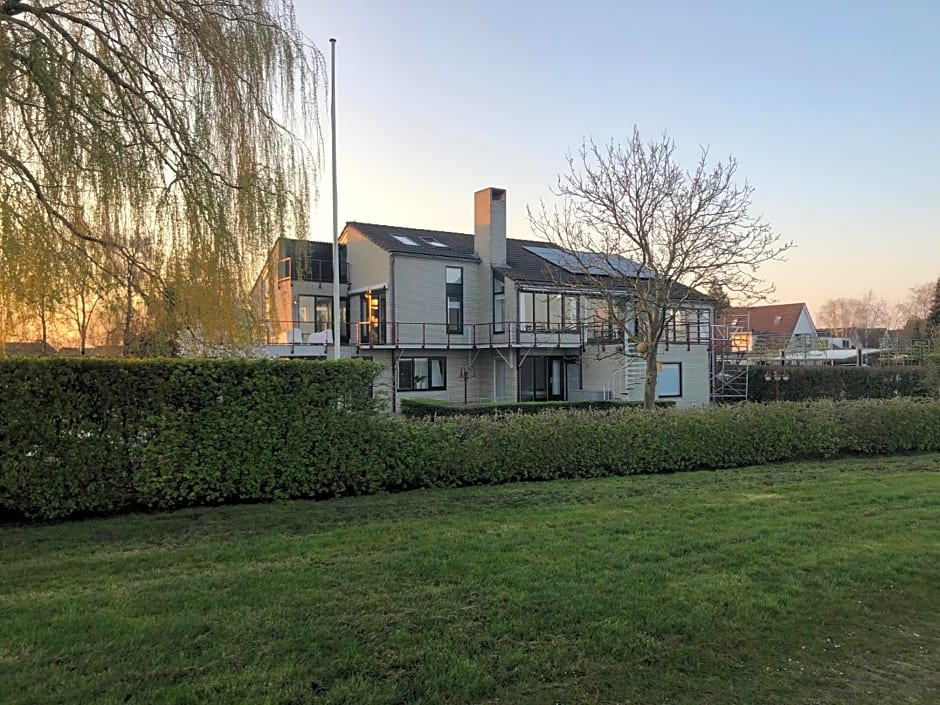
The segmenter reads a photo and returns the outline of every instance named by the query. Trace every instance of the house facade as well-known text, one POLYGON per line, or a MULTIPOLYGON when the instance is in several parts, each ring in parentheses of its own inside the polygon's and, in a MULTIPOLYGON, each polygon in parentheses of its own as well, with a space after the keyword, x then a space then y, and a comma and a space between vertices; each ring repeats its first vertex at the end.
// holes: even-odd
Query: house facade
MULTIPOLYGON (((346 280, 341 282, 344 316, 341 348, 343 357, 365 357, 384 364, 380 383, 394 412, 404 398, 430 398, 454 402, 606 399, 642 400, 645 375, 643 358, 631 354, 631 346, 609 320, 606 303, 591 287, 591 279, 562 250, 544 242, 507 238, 506 190, 489 187, 474 194, 474 233, 457 233, 352 222, 347 223, 339 240, 346 280)), ((658 398, 674 400, 680 406, 704 405, 710 400, 710 347, 712 299, 692 291, 661 344, 658 398)), ((271 354, 286 357, 323 355, 320 332, 328 328, 332 317, 318 298, 332 294, 331 283, 286 278, 293 265, 280 264, 281 288, 271 287, 271 264, 256 288, 267 288, 266 310, 277 312, 278 324, 270 326, 271 354), (301 304, 302 296, 313 296, 314 318, 301 304)))

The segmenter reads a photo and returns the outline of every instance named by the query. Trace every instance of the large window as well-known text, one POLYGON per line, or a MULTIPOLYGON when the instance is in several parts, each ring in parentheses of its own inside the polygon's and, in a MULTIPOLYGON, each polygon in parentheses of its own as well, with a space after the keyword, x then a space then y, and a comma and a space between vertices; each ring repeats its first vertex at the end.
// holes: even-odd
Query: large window
MULTIPOLYGON (((610 304, 606 299, 597 297, 590 297, 585 300, 584 319, 588 329, 588 339, 595 342, 618 341, 623 340, 623 333, 616 321, 617 317, 624 317, 623 309, 617 312, 618 316, 612 316, 610 304)), ((635 333, 635 323, 628 321, 628 327, 635 333)))
POLYGON ((551 331, 576 331, 579 323, 579 295, 541 292, 520 292, 518 297, 519 303, 519 319, 522 330, 551 331))
POLYGON ((662 363, 662 367, 658 374, 657 381, 657 394, 659 398, 682 397, 682 363, 678 362, 671 362, 669 363, 662 363))
POLYGON ((446 390, 446 358, 441 357, 431 358, 401 358, 398 363, 398 391, 446 390))
MULTIPOLYGON (((331 296, 298 295, 298 322, 303 323, 314 324, 314 331, 320 332, 332 329, 332 318, 333 300, 331 296)), ((342 343, 347 345, 349 338, 349 301, 348 297, 341 297, 340 302, 340 334, 342 343)))
POLYGON ((505 330, 505 282, 503 276, 494 273, 493 278, 493 333, 503 333, 505 330))
POLYGON ((382 290, 373 292, 366 292, 360 296, 359 342, 363 344, 385 344, 387 339, 386 332, 387 313, 386 308, 386 292, 382 290))
POLYGON ((463 308, 463 283, 462 279, 463 269, 459 267, 446 267, 445 273, 447 330, 447 334, 462 334, 464 321, 463 308))

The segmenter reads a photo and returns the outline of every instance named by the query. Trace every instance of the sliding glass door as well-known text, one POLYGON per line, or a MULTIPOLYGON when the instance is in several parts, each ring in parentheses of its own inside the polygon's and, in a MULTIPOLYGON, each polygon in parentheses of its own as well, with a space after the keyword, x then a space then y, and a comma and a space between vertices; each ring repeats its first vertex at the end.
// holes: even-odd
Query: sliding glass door
POLYGON ((551 356, 538 356, 530 355, 524 359, 520 366, 519 371, 520 401, 553 401, 565 399, 564 358, 551 356))

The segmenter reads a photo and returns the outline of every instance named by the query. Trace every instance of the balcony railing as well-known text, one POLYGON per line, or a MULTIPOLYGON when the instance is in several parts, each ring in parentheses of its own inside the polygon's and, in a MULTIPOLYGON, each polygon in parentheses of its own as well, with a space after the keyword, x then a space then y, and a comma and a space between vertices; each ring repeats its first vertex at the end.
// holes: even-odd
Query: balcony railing
MULTIPOLYGON (((395 322, 379 323, 365 321, 351 324, 348 333, 344 331, 341 336, 341 345, 353 345, 360 348, 399 347, 465 348, 470 347, 544 347, 575 348, 585 345, 623 343, 623 335, 615 326, 604 323, 580 324, 581 325, 512 322, 467 324, 458 330, 445 323, 419 323, 395 322)), ((323 336, 326 326, 304 321, 265 321, 263 339, 266 344, 323 344, 323 336)), ((666 347, 677 346, 707 345, 711 343, 710 330, 708 324, 681 323, 667 327, 663 340, 666 347)))

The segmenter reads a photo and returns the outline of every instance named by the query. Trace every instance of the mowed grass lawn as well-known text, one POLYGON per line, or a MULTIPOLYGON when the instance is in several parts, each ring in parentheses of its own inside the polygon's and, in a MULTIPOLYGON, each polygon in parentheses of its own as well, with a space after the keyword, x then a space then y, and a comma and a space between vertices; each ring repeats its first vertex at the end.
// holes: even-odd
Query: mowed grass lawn
POLYGON ((0 527, 0 703, 763 703, 940 703, 940 454, 782 465, 726 471, 418 492, 330 501, 211 508, 50 525, 0 527))

